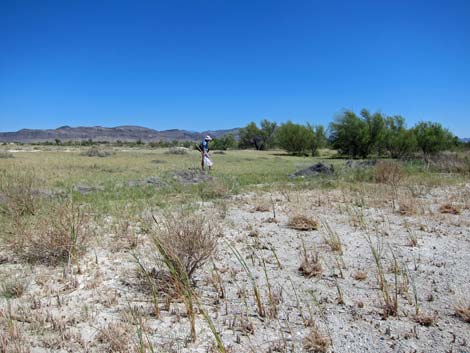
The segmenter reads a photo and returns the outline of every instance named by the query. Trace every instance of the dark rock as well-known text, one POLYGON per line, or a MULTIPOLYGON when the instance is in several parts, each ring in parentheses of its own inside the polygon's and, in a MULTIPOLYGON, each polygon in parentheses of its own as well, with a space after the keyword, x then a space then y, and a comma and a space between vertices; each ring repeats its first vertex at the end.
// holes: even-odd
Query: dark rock
POLYGON ((292 178, 299 177, 313 176, 322 175, 333 175, 334 173, 334 169, 333 165, 326 165, 322 163, 318 163, 306 168, 298 171, 288 176, 292 178))

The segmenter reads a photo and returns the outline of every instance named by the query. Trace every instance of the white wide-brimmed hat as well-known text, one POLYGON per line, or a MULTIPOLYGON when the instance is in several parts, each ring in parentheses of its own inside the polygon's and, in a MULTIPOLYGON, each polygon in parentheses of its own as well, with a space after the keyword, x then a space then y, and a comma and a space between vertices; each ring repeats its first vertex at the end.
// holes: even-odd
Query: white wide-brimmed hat
POLYGON ((209 141, 213 139, 208 135, 205 137, 205 140, 209 140, 209 141))

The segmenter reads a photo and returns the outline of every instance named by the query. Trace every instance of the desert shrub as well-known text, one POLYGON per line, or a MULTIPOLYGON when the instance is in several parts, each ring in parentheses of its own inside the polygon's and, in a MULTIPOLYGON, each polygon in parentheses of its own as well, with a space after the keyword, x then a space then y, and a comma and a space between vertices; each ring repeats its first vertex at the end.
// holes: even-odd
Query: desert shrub
POLYGON ((158 222, 159 226, 158 232, 152 237, 154 243, 159 253, 165 257, 163 261, 169 261, 169 265, 174 269, 174 275, 181 277, 186 277, 191 280, 196 271, 203 266, 208 259, 215 253, 217 241, 218 230, 212 222, 201 215, 182 211, 175 214, 169 214, 165 216, 161 222, 158 222))
POLYGON ((385 161, 379 161, 375 167, 375 182, 380 183, 387 184, 395 186, 399 184, 403 180, 405 176, 405 171, 401 165, 397 162, 385 161))
POLYGON ((38 205, 38 201, 37 192, 35 192, 36 179, 37 179, 33 172, 26 170, 22 171, 18 170, 10 171, 4 170, 0 172, 0 211, 10 217, 19 217, 27 214, 31 215, 35 213, 38 205))
POLYGON ((112 155, 114 153, 113 152, 101 149, 101 148, 97 146, 93 146, 89 149, 81 153, 82 156, 93 157, 107 157, 112 155))
POLYGON ((85 251, 90 238, 88 223, 88 219, 82 208, 69 201, 63 202, 54 201, 49 206, 47 210, 44 214, 40 214, 29 220, 28 224, 16 229, 18 232, 7 237, 6 240, 8 246, 17 256, 31 263, 43 263, 49 265, 56 265, 60 263, 68 262, 69 264, 77 262, 80 257, 85 251))

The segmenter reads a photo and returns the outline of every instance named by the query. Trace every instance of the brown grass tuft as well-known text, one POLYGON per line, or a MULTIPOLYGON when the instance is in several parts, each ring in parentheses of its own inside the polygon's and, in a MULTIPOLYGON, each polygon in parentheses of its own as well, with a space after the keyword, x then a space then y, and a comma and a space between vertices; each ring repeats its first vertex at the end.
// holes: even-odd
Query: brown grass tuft
POLYGON ((468 323, 470 323, 470 304, 465 305, 461 304, 463 305, 457 305, 455 308, 455 314, 459 317, 464 321, 468 323))
POLYGON ((354 273, 353 277, 355 280, 362 281, 366 279, 367 279, 367 273, 362 271, 358 271, 354 273))
POLYGON ((418 314, 413 316, 413 320, 417 323, 422 326, 430 326, 434 324, 436 319, 436 317, 435 315, 431 315, 424 313, 420 313, 418 314))
POLYGON ((440 213, 447 214, 452 214, 457 215, 461 213, 460 208, 458 208, 458 207, 448 203, 441 205, 439 209, 440 213))
POLYGON ((272 209, 267 205, 265 204, 260 204, 256 205, 253 209, 253 212, 268 212, 272 209))
POLYGON ((328 348, 330 345, 330 338, 319 333, 318 329, 312 328, 311 332, 304 338, 303 344, 305 352, 318 353, 322 353, 327 352, 328 348))
POLYGON ((315 277, 319 276, 323 273, 323 269, 320 261, 318 253, 314 253, 310 255, 306 252, 305 248, 304 247, 303 255, 303 259, 298 269, 300 273, 306 277, 310 278, 311 277, 315 277))
POLYGON ((288 227, 294 229, 304 231, 317 230, 319 226, 319 222, 315 220, 302 215, 297 215, 290 218, 288 223, 288 227))

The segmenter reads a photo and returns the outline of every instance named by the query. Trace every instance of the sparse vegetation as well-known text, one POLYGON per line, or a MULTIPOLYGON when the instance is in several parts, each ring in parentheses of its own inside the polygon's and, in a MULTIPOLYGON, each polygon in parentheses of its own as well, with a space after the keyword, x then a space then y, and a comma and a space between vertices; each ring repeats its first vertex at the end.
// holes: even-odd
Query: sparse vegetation
MULTIPOLYGON (((426 351, 431 334, 437 347, 448 348, 447 331, 451 326, 459 345, 468 321, 468 305, 459 304, 452 313, 443 309, 455 291, 466 289, 462 262, 446 260, 465 258, 468 214, 465 174, 436 173, 434 168, 413 160, 396 162, 378 160, 378 167, 369 162, 354 161, 354 166, 346 168, 346 160, 326 158, 335 152, 322 150, 319 158, 294 156, 278 151, 228 151, 223 155, 213 155, 217 168, 205 175, 196 170, 200 155, 192 150, 180 155, 167 155, 165 149, 144 145, 132 150, 127 147, 106 159, 85 158, 65 141, 58 145, 48 145, 49 151, 20 153, 14 160, 3 159, 0 222, 2 229, 0 240, 0 298, 5 304, 0 311, 0 349, 9 352, 21 345, 27 349, 32 341, 37 348, 50 351, 143 352, 163 352, 196 350, 226 352, 303 351, 310 352, 343 351, 336 341, 338 322, 360 321, 371 348, 380 352, 380 342, 426 351), (318 162, 334 165, 335 174, 289 179, 288 174, 318 162), (404 176, 398 178, 386 168, 378 174, 381 163, 398 165, 404 176), (459 217, 441 215, 440 206, 448 204, 460 210, 459 217), (447 288, 442 281, 433 281, 437 275, 447 277, 453 288, 447 288), (384 319, 388 319, 393 329, 389 337, 384 319), (77 185, 91 186, 87 193, 81 193, 77 185), (392 210, 389 206, 392 197, 400 207, 392 210), (365 178, 353 177, 358 169, 365 178), (128 183, 136 180, 150 180, 142 183, 128 183)), ((351 347, 358 347, 356 339, 351 337, 351 347)))

